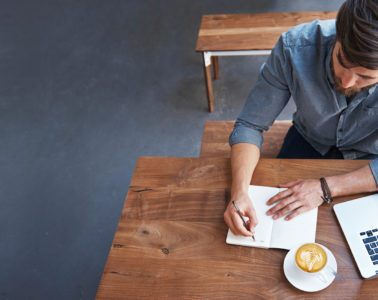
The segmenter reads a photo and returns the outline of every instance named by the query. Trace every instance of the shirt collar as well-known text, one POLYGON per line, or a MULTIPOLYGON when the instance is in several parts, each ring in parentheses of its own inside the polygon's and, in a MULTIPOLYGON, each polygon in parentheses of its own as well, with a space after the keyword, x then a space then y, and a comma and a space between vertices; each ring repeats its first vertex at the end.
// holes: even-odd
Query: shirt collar
POLYGON ((332 54, 334 46, 336 39, 334 39, 333 42, 329 43, 327 56, 326 57, 325 61, 326 67, 325 65, 326 71, 326 72, 328 80, 332 85, 333 86, 335 82, 334 81, 334 80, 331 67, 332 58, 332 54))

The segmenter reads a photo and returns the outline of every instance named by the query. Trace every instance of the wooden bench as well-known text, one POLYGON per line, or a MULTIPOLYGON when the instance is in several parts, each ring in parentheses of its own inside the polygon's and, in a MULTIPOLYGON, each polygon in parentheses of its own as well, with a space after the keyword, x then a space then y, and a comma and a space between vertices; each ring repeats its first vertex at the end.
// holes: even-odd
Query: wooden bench
MULTIPOLYGON (((207 121, 205 124, 200 153, 200 157, 231 157, 231 148, 228 141, 229 136, 233 129, 234 121, 207 121)), ((275 121, 273 125, 269 129, 269 130, 263 133, 264 140, 261 152, 261 157, 268 158, 275 158, 278 154, 281 148, 285 136, 293 121, 284 121, 275 121)))
POLYGON ((204 71, 209 111, 212 112, 214 109, 213 91, 211 75, 211 66, 214 65, 214 78, 218 79, 220 75, 219 71, 218 56, 225 56, 252 55, 268 55, 282 33, 287 31, 292 27, 302 23, 310 22, 317 19, 321 20, 332 19, 336 19, 337 11, 329 12, 288 12, 276 13, 254 14, 233 14, 211 15, 203 15, 198 35, 196 47, 196 51, 202 53, 204 71))

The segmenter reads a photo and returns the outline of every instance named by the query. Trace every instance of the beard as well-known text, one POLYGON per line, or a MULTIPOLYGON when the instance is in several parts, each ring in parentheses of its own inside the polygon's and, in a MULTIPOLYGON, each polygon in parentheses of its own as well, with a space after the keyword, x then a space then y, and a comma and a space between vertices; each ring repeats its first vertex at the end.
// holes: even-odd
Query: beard
POLYGON ((351 87, 347 88, 343 88, 342 85, 342 81, 339 77, 335 75, 333 64, 333 58, 331 61, 331 69, 334 80, 334 87, 336 91, 343 95, 347 97, 350 97, 358 93, 363 90, 367 90, 376 85, 376 83, 363 87, 359 87, 355 85, 351 87))
MULTIPOLYGON (((348 97, 352 96, 358 93, 362 90, 362 88, 356 87, 358 86, 354 86, 347 88, 343 88, 341 79, 334 74, 333 75, 335 83, 334 86, 335 90, 341 94, 346 95, 344 96, 348 97)), ((365 87, 364 90, 365 89, 369 87, 365 87)))

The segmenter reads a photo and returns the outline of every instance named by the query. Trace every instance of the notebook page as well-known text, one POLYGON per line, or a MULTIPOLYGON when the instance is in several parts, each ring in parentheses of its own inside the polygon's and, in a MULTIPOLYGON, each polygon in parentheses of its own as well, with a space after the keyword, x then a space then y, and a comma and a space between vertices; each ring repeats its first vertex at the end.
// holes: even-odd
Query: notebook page
POLYGON ((261 247, 268 248, 270 247, 272 227, 273 225, 273 219, 265 214, 269 208, 266 204, 267 201, 277 193, 279 189, 270 187, 258 186, 254 186, 250 185, 248 193, 250 198, 254 206, 258 220, 258 224, 255 230, 255 237, 256 241, 253 241, 251 237, 236 236, 229 230, 226 241, 227 243, 232 244, 255 247, 261 247))
POLYGON ((258 224, 255 229, 255 234, 256 242, 260 242, 266 245, 268 249, 271 245, 271 238, 273 223, 273 219, 266 215, 266 211, 270 208, 266 204, 267 201, 277 193, 279 189, 278 188, 250 185, 248 193, 250 198, 255 208, 258 221, 258 224))
POLYGON ((304 243, 311 242, 315 242, 316 229, 317 221, 317 216, 318 208, 314 209, 304 213, 286 222, 283 217, 273 222, 273 225, 271 241, 271 247, 274 248, 286 249, 289 250, 298 245, 304 243))

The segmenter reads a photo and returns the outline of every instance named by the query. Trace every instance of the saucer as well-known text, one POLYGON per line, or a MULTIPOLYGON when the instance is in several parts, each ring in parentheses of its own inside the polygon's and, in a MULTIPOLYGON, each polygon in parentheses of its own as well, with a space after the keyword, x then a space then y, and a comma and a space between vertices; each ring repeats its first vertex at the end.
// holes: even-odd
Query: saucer
MULTIPOLYGON (((333 274, 327 274, 328 281, 324 282, 315 276, 313 277, 308 277, 304 278, 303 274, 301 272, 295 265, 295 251, 297 250, 296 248, 289 251, 286 256, 284 262, 283 269, 284 267, 284 273, 289 282, 295 287, 303 291, 310 292, 315 292, 324 289, 330 285, 333 281, 335 277, 333 274)), ((323 247, 326 252, 330 267, 337 272, 337 263, 335 258, 331 251, 324 246, 323 247)))

